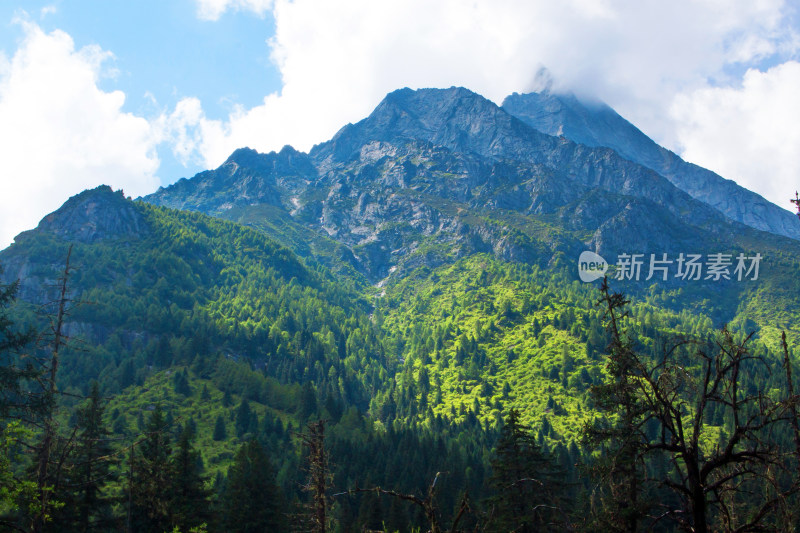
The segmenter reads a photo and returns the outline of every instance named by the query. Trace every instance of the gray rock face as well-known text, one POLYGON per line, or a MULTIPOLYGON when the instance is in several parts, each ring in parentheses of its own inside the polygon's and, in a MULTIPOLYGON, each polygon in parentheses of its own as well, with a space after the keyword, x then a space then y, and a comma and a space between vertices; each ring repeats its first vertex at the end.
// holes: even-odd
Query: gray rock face
POLYGON ((152 203, 178 209, 188 209, 218 215, 237 206, 260 205, 264 204, 283 207, 282 199, 286 192, 305 185, 316 176, 316 171, 307 154, 301 153, 288 146, 277 153, 261 154, 249 148, 242 148, 235 151, 218 169, 199 173, 190 180, 183 178, 167 189, 161 188, 146 199, 152 203))
POLYGON ((513 94, 504 100, 502 108, 539 131, 556 136, 562 136, 577 143, 592 147, 609 147, 623 157, 653 170, 693 197, 715 208, 731 219, 757 229, 800 240, 800 221, 794 214, 771 203, 759 195, 740 186, 706 169, 684 161, 674 153, 658 145, 638 129, 606 105, 598 102, 582 102, 572 95, 561 95, 545 93, 513 94))
MULTIPOLYGON (((121 191, 115 192, 107 185, 102 185, 94 189, 85 191, 70 198, 56 211, 46 216, 40 222, 36 230, 52 233, 70 241, 89 243, 110 239, 138 239, 147 229, 140 214, 132 203, 126 200, 121 191)), ((25 232, 16 238, 25 238, 25 232)))
MULTIPOLYGON (((278 153, 260 154, 248 149, 238 150, 219 168, 177 183, 145 198, 148 202, 223 216, 235 209, 238 219, 259 225, 258 217, 280 217, 282 223, 313 231, 349 249, 357 269, 376 283, 420 265, 433 266, 473 252, 485 252, 516 261, 547 264, 557 252, 575 253, 588 247, 605 253, 702 249, 712 242, 730 242, 733 236, 750 230, 688 194, 652 169, 597 143, 579 143, 541 131, 479 95, 462 88, 439 90, 399 90, 389 94, 365 120, 345 126, 330 140, 304 154, 287 147, 278 153)), ((554 111, 545 109, 541 115, 555 124, 554 111)), ((589 139, 592 129, 587 126, 577 129, 589 139)), ((545 101, 551 107, 559 102, 545 101)))

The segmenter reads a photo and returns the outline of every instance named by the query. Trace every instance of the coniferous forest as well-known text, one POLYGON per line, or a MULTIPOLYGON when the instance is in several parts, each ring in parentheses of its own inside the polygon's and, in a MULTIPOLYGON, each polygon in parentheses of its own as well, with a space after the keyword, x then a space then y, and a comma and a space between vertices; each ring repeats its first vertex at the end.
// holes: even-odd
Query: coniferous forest
POLYGON ((286 532, 795 531, 800 519, 800 437, 798 365, 798 240, 743 225, 689 196, 657 174, 607 149, 596 149, 539 133, 464 89, 392 93, 364 122, 349 126, 308 155, 286 148, 276 155, 238 149, 224 166, 135 201, 104 186, 76 195, 0 254, 0 531, 286 532), (762 256, 761 270, 737 281, 733 268, 715 277, 635 279, 611 271, 591 284, 578 281, 576 259, 588 247, 611 258, 614 252, 762 256), (448 122, 415 119, 445 108, 448 122))
POLYGON ((506 263, 478 254, 444 267, 419 270, 370 303, 362 287, 337 283, 325 267, 310 265, 251 229, 199 215, 136 204, 156 232, 123 246, 73 245, 47 235, 31 235, 22 243, 46 261, 32 264, 47 305, 32 305, 20 299, 20 282, 2 285, 2 524, 9 531, 484 531, 791 530, 797 519, 800 440, 791 351, 786 340, 770 346, 742 328, 713 329, 710 318, 628 300, 608 282, 599 287, 570 284, 565 273, 506 263))

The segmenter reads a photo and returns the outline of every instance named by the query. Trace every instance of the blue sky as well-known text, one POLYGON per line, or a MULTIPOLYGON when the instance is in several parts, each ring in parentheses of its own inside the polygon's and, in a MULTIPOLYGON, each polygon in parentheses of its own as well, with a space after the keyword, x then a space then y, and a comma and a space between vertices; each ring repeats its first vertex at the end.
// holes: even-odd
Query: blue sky
MULTIPOLYGON (((73 38, 76 48, 94 44, 114 55, 105 65, 109 72, 99 80, 98 86, 105 91, 122 90, 126 96, 124 110, 143 117, 152 117, 174 107, 181 98, 192 96, 200 98, 208 117, 224 119, 236 103, 249 108, 259 104, 265 95, 281 89, 280 73, 270 61, 268 39, 274 32, 274 22, 269 11, 261 13, 235 10, 227 11, 214 21, 197 17, 197 3, 193 0, 137 0, 133 2, 121 1, 33 1, 0 3, 0 20, 4 24, 0 36, 0 49, 8 54, 17 48, 26 33, 18 19, 29 19, 47 33, 61 29, 73 38)), ((204 169, 198 161, 184 166, 174 159, 166 145, 158 149, 162 181, 168 182, 204 169)))
POLYGON ((196 95, 207 103, 208 109, 223 113, 226 98, 251 107, 259 102, 265 94, 280 89, 280 73, 270 61, 267 39, 274 34, 274 22, 269 12, 257 14, 247 11, 228 11, 215 20, 202 20, 196 16, 197 4, 194 0, 138 0, 134 2, 116 1, 33 1, 0 3, 0 19, 3 23, 0 46, 6 53, 15 50, 24 36, 24 28, 14 19, 29 19, 47 32, 60 29, 71 35, 77 48, 89 45, 98 45, 115 56, 110 67, 120 70, 118 77, 103 80, 102 89, 122 89, 130 98, 128 111, 145 113, 151 110, 144 93, 153 93, 165 104, 175 104, 179 96, 196 95))
POLYGON ((661 144, 787 208, 787 194, 800 186, 800 25, 794 0, 641 0, 471 0, 172 0, 168 1, 8 0, 0 3, 0 157, 5 172, 0 177, 0 248, 80 190, 106 183, 136 197, 204 169, 217 167, 235 149, 244 145, 266 152, 290 144, 303 151, 331 137, 343 125, 365 117, 387 92, 400 88, 465 86, 500 104, 506 94, 536 90, 536 72, 546 66, 558 88, 603 100, 661 144))

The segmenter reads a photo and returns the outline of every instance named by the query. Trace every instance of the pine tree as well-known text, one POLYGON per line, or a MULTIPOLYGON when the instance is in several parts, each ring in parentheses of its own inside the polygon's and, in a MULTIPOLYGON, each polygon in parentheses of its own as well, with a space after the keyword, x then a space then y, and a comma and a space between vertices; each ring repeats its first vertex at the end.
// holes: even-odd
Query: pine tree
POLYGON ((624 330, 622 322, 628 316, 625 307, 629 302, 622 294, 611 292, 605 277, 601 287, 602 296, 598 304, 604 308, 607 329, 611 339, 607 364, 608 378, 604 383, 591 387, 590 392, 596 408, 602 412, 619 414, 615 417, 599 417, 586 427, 584 444, 593 449, 600 448, 605 452, 593 466, 594 474, 600 481, 592 518, 596 527, 613 531, 635 532, 646 513, 648 503, 646 498, 642 498, 644 473, 641 460, 644 448, 641 436, 641 424, 646 410, 638 394, 634 375, 638 360, 631 343, 624 330))
POLYGON ((176 371, 173 380, 173 386, 176 393, 185 396, 189 396, 193 393, 189 384, 188 377, 185 367, 182 371, 176 371))
POLYGON ((319 421, 307 424, 307 432, 300 435, 301 440, 308 451, 307 462, 308 481, 303 489, 311 494, 311 500, 308 505, 306 518, 308 523, 306 528, 314 533, 325 533, 328 529, 329 512, 328 498, 328 491, 331 477, 328 453, 325 448, 325 420, 319 421))
POLYGON ((42 361, 43 371, 40 381, 42 403, 41 432, 39 441, 34 447, 36 462, 33 474, 37 485, 38 499, 35 512, 31 515, 31 530, 35 533, 43 531, 46 523, 50 520, 53 510, 58 507, 57 502, 52 500, 53 493, 58 492, 62 474, 63 461, 56 459, 59 455, 64 458, 69 452, 72 445, 72 438, 64 439, 58 433, 58 423, 57 414, 59 390, 57 384, 58 371, 63 347, 66 347, 68 338, 65 333, 64 325, 68 314, 68 295, 67 286, 70 273, 70 260, 72 249, 71 244, 66 257, 65 267, 57 285, 58 297, 55 303, 55 315, 52 322, 52 339, 48 356, 42 361))
POLYGON ((55 496, 64 504, 54 515, 51 531, 77 531, 81 532, 111 527, 114 521, 111 508, 112 498, 104 493, 107 484, 115 479, 110 469, 113 463, 113 452, 109 439, 110 433, 103 420, 105 407, 100 396, 98 383, 93 380, 89 397, 85 405, 79 408, 76 413, 76 437, 75 446, 69 458, 69 470, 62 485, 62 490, 55 496))
POLYGON ((251 418, 253 415, 247 399, 243 398, 236 412, 235 427, 237 436, 241 439, 250 427, 251 422, 251 418))
POLYGON ((563 518, 567 510, 563 508, 563 498, 564 488, 561 481, 563 474, 541 451, 528 427, 522 424, 518 410, 511 409, 503 427, 491 461, 492 474, 490 478, 490 484, 494 492, 489 501, 489 506, 493 507, 491 527, 496 531, 514 531, 522 533, 552 529, 562 529, 565 523, 563 518))
POLYGON ((228 469, 227 484, 222 496, 225 530, 234 533, 260 533, 266 531, 285 531, 285 520, 281 512, 283 505, 283 499, 275 480, 275 474, 264 447, 257 440, 249 440, 240 447, 235 456, 233 465, 228 469))
MULTIPOLYGON (((30 430, 22 425, 19 419, 28 420, 41 415, 44 405, 39 396, 30 396, 26 394, 26 383, 40 376, 42 371, 33 365, 29 358, 27 363, 21 364, 19 357, 25 350, 33 348, 36 333, 32 328, 20 329, 11 315, 18 291, 19 285, 18 281, 7 285, 0 285, 0 421, 0 509, 4 514, 19 507, 26 512, 35 499, 36 484, 30 481, 19 479, 17 468, 21 460, 19 443, 31 436, 30 430)), ((16 517, 4 516, 0 521, 0 526, 16 530, 16 517)))
POLYGON ((41 374, 41 370, 35 367, 29 358, 25 364, 20 363, 18 356, 23 350, 32 348, 37 333, 31 328, 21 329, 15 324, 10 312, 15 302, 20 283, 16 281, 7 285, 0 285, 0 356, 2 360, 0 367, 0 417, 4 419, 11 417, 30 416, 31 411, 42 410, 41 402, 31 403, 31 398, 25 394, 24 383, 36 378, 41 374))
POLYGON ((226 388, 223 394, 222 403, 223 407, 229 407, 232 405, 232 401, 233 401, 229 390, 226 388))
POLYGON ((214 429, 212 437, 214 441, 224 441, 227 437, 225 422, 222 416, 220 414, 216 420, 214 429))
POLYGON ((129 495, 129 530, 146 533, 162 533, 170 529, 170 501, 167 496, 173 484, 174 472, 174 465, 170 460, 172 450, 169 435, 169 429, 161 407, 157 405, 146 425, 142 441, 136 446, 130 466, 129 495))
POLYGON ((305 421, 315 413, 318 411, 317 398, 313 386, 310 382, 305 382, 302 387, 298 415, 301 421, 305 421))
POLYGON ((180 435, 175 452, 170 461, 173 475, 172 486, 169 494, 172 522, 172 527, 178 527, 183 531, 208 523, 211 518, 209 507, 210 492, 206 487, 207 480, 202 474, 202 459, 199 452, 192 445, 193 433, 188 423, 180 435))

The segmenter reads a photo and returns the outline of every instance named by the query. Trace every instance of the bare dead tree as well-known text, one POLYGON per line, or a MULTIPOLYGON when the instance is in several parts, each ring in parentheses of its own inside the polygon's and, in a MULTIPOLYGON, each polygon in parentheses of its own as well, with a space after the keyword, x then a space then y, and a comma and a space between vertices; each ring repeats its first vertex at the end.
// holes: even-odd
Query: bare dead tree
MULTIPOLYGON (((787 471, 800 455, 800 438, 796 409, 797 399, 791 386, 785 394, 759 389, 746 381, 756 374, 770 376, 770 363, 764 358, 751 354, 747 345, 753 334, 739 341, 724 327, 718 339, 708 346, 698 342, 680 342, 663 350, 655 360, 631 350, 628 382, 635 386, 635 397, 645 408, 638 420, 631 427, 643 442, 642 455, 644 460, 651 461, 660 456, 671 465, 671 474, 660 483, 671 490, 682 503, 678 508, 666 508, 661 516, 674 518, 683 529, 699 533, 715 529, 727 531, 757 531, 779 527, 781 506, 798 491, 798 475, 787 471), (712 429, 707 421, 710 411, 723 420, 723 424, 712 429), (795 446, 788 446, 781 437, 794 428, 795 446), (648 436, 644 426, 654 422, 658 429, 657 434, 648 436)), ((606 297, 608 305, 624 305, 624 299, 606 297)), ((791 383, 788 349, 785 356, 787 375, 791 383)), ((611 344, 624 341, 615 338, 611 344)))
POLYGON ((55 448, 57 428, 55 416, 58 390, 56 381, 59 363, 60 350, 66 343, 67 338, 64 333, 64 326, 69 300, 67 296, 67 290, 72 249, 71 244, 68 250, 64 268, 58 282, 59 295, 56 302, 57 308, 55 318, 51 327, 53 336, 49 358, 45 365, 48 369, 41 384, 46 407, 43 420, 41 441, 37 448, 36 480, 38 499, 38 507, 33 517, 31 530, 37 533, 41 532, 48 518, 50 510, 50 498, 57 485, 59 475, 73 438, 69 438, 62 450, 61 459, 55 463, 55 471, 49 471, 52 461, 51 456, 55 448))
MULTIPOLYGON (((791 426, 795 445, 794 456, 794 460, 796 467, 796 483, 800 483, 800 417, 798 416, 797 401, 791 401, 788 405, 790 412, 791 426)), ((784 368, 789 398, 800 401, 800 397, 795 395, 794 386, 792 375, 792 364, 787 343, 785 330, 781 336, 781 341, 784 359, 784 368)), ((788 505, 781 506, 786 514, 788 523, 797 523, 797 504, 793 507, 788 505)))
MULTIPOLYGON (((790 398, 795 398, 794 387, 792 377, 792 366, 787 343, 785 330, 781 337, 782 346, 784 358, 784 366, 787 382, 787 389, 790 398)), ((797 406, 796 402, 790 402, 788 406, 790 410, 792 427, 796 450, 795 451, 797 459, 800 459, 800 420, 798 416, 797 406)), ((798 478, 800 478, 800 460, 797 462, 798 474, 798 478)))
POLYGON ((328 502, 327 491, 329 486, 330 474, 328 455, 325 449, 325 419, 307 424, 307 431, 299 435, 304 446, 308 451, 307 467, 308 479, 303 489, 311 494, 311 500, 309 508, 309 519, 311 531, 315 533, 325 533, 327 529, 328 515, 328 502))

